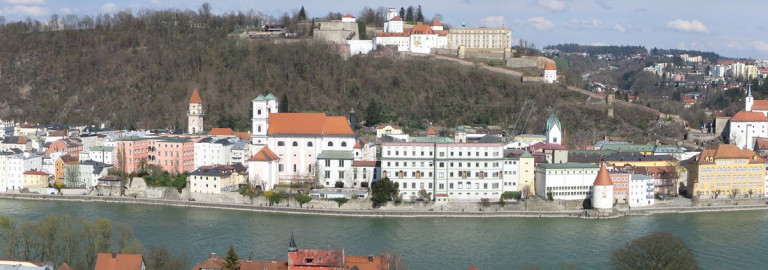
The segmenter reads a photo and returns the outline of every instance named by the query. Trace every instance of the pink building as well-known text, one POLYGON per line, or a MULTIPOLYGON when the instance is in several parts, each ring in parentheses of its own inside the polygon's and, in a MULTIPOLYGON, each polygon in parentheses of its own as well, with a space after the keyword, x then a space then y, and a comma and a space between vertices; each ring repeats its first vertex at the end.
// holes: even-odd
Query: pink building
POLYGON ((169 172, 176 173, 188 172, 194 170, 194 141, 187 138, 179 137, 158 137, 150 139, 150 153, 149 157, 150 164, 156 165, 169 172))
POLYGON ((119 138, 114 141, 116 149, 114 159, 113 159, 116 170, 124 170, 128 173, 131 173, 139 171, 139 167, 143 164, 148 165, 149 163, 150 142, 149 138, 143 137, 130 136, 130 137, 119 138))
POLYGON ((610 178, 614 185, 613 189, 614 193, 614 197, 615 203, 626 203, 629 195, 629 186, 631 175, 630 173, 618 171, 610 172, 610 178))

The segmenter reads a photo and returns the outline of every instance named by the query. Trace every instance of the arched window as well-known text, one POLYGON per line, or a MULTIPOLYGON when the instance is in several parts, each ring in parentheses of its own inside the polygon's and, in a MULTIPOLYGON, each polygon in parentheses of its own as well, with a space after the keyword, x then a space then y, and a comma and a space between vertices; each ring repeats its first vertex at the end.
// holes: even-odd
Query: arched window
POLYGON ((329 141, 328 143, 328 147, 333 147, 333 142, 329 141))
POLYGON ((277 145, 280 146, 285 146, 285 143, 282 141, 278 141, 277 145))
POLYGON ((257 127, 257 132, 261 132, 262 130, 262 126, 260 125, 258 126, 257 127))
POLYGON ((347 143, 346 142, 342 142, 341 145, 342 147, 346 147, 347 145, 347 143))
POLYGON ((310 147, 314 146, 312 145, 314 144, 310 141, 311 142, 307 142, 307 146, 310 147))
POLYGON ((296 141, 295 140, 292 144, 292 146, 297 147, 298 146, 298 142, 296 141))
POLYGON ((267 108, 267 113, 271 113, 271 108, 267 108))
POLYGON ((261 115, 262 113, 261 109, 258 109, 257 111, 257 115, 261 115))

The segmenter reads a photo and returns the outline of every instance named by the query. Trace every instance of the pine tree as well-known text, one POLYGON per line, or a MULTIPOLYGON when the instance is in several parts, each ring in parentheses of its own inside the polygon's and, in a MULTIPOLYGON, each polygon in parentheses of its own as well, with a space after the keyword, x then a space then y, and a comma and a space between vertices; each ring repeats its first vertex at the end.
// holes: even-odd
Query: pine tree
POLYGON ((301 21, 308 19, 305 17, 307 17, 306 15, 305 8, 302 6, 299 12, 298 16, 298 20, 301 21))
POLYGON ((416 20, 418 22, 424 22, 424 17, 422 12, 422 8, 420 4, 417 9, 416 20))
POLYGON ((406 12, 404 8, 405 7, 401 7, 400 12, 399 10, 399 15, 401 19, 404 19, 405 17, 405 12, 406 12))
POLYGON ((283 95, 281 99, 280 98, 279 108, 279 112, 285 113, 289 112, 289 105, 288 98, 286 93, 283 93, 283 95))
POLYGON ((404 21, 409 22, 413 22, 414 17, 413 14, 414 10, 413 6, 409 6, 407 9, 406 13, 405 18, 403 18, 404 21))
POLYGON ((239 270, 240 268, 239 257, 237 253, 232 245, 230 245, 230 247, 227 253, 227 257, 225 259, 224 265, 224 269, 229 270, 239 270))
POLYGON ((381 120, 381 113, 378 104, 374 99, 370 99, 370 101, 367 108, 366 107, 365 117, 366 125, 370 126, 378 124, 381 120))

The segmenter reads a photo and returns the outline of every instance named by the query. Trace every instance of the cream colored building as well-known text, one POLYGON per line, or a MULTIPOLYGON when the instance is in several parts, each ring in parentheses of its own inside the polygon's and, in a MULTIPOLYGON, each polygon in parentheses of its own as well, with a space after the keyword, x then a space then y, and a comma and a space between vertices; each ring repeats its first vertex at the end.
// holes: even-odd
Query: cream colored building
POLYGON ((464 46, 467 48, 492 49, 498 49, 503 50, 507 48, 511 48, 511 28, 484 28, 451 28, 448 32, 448 49, 456 49, 460 46, 464 46))
POLYGON ((239 184, 245 184, 248 176, 243 167, 238 164, 236 165, 228 165, 212 167, 213 166, 204 166, 199 168, 193 172, 188 177, 192 193, 204 193, 219 194, 223 191, 233 191, 237 190, 239 184))
POLYGON ((50 174, 41 171, 27 171, 23 173, 24 181, 24 187, 29 188, 37 188, 48 187, 50 174))

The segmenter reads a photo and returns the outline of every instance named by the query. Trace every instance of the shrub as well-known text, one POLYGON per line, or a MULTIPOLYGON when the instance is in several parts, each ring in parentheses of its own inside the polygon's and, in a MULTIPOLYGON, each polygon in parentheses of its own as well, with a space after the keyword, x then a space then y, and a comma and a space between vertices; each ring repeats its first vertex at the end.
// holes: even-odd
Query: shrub
POLYGON ((344 204, 350 200, 346 198, 336 198, 332 200, 336 202, 337 202, 338 206, 340 207, 344 204))

